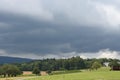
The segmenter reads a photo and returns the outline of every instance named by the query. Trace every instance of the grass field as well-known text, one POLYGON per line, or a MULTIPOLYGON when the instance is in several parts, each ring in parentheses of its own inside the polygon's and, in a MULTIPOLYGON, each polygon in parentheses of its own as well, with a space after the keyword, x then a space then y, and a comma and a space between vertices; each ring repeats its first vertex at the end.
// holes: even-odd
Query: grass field
MULTIPOLYGON (((63 73, 58 71, 59 72, 54 72, 54 75, 43 76, 39 76, 35 77, 37 76, 29 77, 20 77, 9 79, 7 79, 7 80, 120 80, 120 71, 109 71, 109 69, 107 68, 102 68, 96 71, 92 71, 82 70, 81 72, 79 71, 74 72, 76 71, 71 71, 69 74, 69 71, 63 71, 63 73)), ((6 80, 6 79, 5 79, 0 78, 0 80, 6 80)))
POLYGON ((102 68, 97 71, 88 71, 84 70, 81 72, 74 73, 76 72, 73 73, 61 74, 46 76, 42 76, 30 79, 25 79, 28 80, 120 80, 120 71, 109 71, 109 69, 107 68, 102 68))

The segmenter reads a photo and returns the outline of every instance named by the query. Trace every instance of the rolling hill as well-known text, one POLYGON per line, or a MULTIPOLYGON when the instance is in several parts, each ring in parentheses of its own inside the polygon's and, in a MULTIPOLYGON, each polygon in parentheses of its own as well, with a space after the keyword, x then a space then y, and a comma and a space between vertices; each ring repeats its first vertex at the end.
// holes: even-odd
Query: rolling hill
POLYGON ((23 58, 13 57, 1 56, 0 57, 0 64, 9 63, 19 63, 32 61, 32 59, 23 58))

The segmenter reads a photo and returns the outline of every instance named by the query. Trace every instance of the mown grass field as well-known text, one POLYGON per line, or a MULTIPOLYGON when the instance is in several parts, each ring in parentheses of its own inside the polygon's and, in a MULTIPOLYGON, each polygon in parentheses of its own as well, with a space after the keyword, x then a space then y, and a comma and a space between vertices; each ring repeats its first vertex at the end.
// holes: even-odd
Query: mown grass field
MULTIPOLYGON (((74 72, 76 71, 71 71, 69 74, 69 71, 64 72, 64 70, 62 75, 62 72, 54 72, 54 75, 42 76, 36 76, 29 78, 31 77, 22 78, 21 76, 21 79, 18 78, 20 77, 16 78, 8 79, 6 80, 120 80, 120 71, 109 71, 109 69, 107 68, 102 68, 96 71, 91 71, 83 70, 80 72, 81 71, 74 72)), ((4 80, 2 79, 0 79, 0 80, 4 80)))

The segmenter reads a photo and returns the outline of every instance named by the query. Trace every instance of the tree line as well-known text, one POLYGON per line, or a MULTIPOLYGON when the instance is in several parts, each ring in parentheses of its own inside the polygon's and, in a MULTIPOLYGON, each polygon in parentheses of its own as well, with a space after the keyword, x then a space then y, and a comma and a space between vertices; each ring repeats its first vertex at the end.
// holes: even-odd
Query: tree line
POLYGON ((98 59, 92 58, 94 59, 83 59, 79 56, 76 57, 74 57, 66 59, 54 59, 56 58, 50 59, 45 59, 32 61, 27 63, 17 64, 16 65, 21 69, 19 70, 26 71, 32 71, 36 65, 38 65, 36 66, 40 69, 38 70, 45 71, 51 71, 66 70, 77 70, 84 69, 88 69, 92 68, 93 64, 95 64, 95 62, 100 65, 103 66, 105 66, 104 62, 105 64, 105 62, 109 62, 109 66, 116 65, 120 65, 116 63, 119 62, 120 62, 120 60, 118 59, 108 59, 104 58, 98 59))

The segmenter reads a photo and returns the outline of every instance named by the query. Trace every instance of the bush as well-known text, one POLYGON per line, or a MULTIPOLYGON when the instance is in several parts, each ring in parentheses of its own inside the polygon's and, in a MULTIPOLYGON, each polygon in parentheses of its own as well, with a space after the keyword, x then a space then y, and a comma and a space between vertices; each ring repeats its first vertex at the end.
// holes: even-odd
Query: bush
POLYGON ((97 62, 97 61, 92 64, 92 69, 96 69, 96 70, 102 66, 99 62, 97 62))
POLYGON ((53 72, 50 70, 48 70, 47 73, 50 74, 53 72))
POLYGON ((34 67, 33 72, 33 74, 40 75, 40 71, 38 67, 34 67))
POLYGON ((2 76, 3 74, 5 78, 7 76, 10 77, 16 77, 18 75, 22 74, 22 70, 21 72, 20 70, 17 66, 13 65, 6 64, 1 67, 0 68, 0 73, 2 76))

